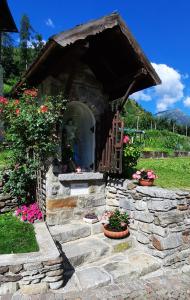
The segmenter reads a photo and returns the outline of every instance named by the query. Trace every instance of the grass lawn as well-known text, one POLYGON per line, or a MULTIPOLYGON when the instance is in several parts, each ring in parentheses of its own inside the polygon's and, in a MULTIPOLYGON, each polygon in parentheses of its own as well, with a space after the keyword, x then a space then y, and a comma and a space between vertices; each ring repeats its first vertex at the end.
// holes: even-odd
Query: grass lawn
POLYGON ((32 224, 21 222, 18 218, 9 213, 1 215, 0 216, 0 254, 21 253, 34 252, 39 250, 39 249, 35 236, 34 228, 32 224))
POLYGON ((145 168, 148 169, 153 169, 159 178, 155 180, 155 185, 160 186, 166 188, 175 188, 186 189, 190 190, 190 158, 167 158, 163 159, 140 159, 137 166, 137 169, 145 168))
POLYGON ((0 168, 7 166, 7 161, 8 157, 12 156, 11 155, 11 150, 0 150, 0 168))

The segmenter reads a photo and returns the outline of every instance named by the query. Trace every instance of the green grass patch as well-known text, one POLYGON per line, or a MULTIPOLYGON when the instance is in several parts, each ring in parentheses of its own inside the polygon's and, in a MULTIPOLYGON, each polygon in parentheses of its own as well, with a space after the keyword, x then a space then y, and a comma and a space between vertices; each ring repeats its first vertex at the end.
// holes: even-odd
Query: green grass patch
POLYGON ((186 189, 190 190, 190 158, 166 158, 162 159, 140 159, 137 166, 137 169, 143 169, 141 168, 149 169, 153 169, 159 178, 155 180, 155 185, 165 188, 175 188, 186 189))
POLYGON ((7 167, 7 165, 9 157, 11 157, 12 153, 12 151, 8 149, 4 150, 0 150, 0 168, 7 167))
POLYGON ((39 250, 39 248, 36 240, 34 228, 32 224, 21 222, 15 215, 14 217, 11 213, 7 213, 0 216, 0 254, 22 253, 33 252, 35 252, 39 250))

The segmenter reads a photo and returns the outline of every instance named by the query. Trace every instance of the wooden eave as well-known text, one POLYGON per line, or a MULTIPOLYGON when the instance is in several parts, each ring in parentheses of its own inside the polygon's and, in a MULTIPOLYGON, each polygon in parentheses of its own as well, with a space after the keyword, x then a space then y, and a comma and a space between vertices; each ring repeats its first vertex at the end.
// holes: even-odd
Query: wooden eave
POLYGON ((51 37, 38 57, 29 68, 20 82, 16 85, 16 89, 26 81, 33 86, 38 85, 46 76, 51 75, 55 76, 66 68, 69 63, 74 63, 74 60, 81 60, 87 64, 93 71, 97 79, 101 82, 104 89, 109 95, 110 100, 118 99, 123 96, 133 80, 135 76, 142 68, 147 71, 138 79, 131 89, 130 94, 161 83, 160 79, 138 44, 121 18, 118 14, 113 14, 102 18, 76 27, 72 29, 51 37))
POLYGON ((12 16, 6 0, 0 0, 0 32, 18 32, 16 25, 12 16))

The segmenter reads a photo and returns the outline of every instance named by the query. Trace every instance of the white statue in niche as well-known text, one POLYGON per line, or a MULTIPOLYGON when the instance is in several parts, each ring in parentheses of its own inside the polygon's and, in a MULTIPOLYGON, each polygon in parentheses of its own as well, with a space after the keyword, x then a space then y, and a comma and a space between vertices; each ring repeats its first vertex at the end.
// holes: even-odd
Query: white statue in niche
POLYGON ((64 127, 65 127, 66 133, 67 143, 73 145, 74 142, 76 138, 77 128, 78 127, 74 124, 72 119, 69 119, 64 127))

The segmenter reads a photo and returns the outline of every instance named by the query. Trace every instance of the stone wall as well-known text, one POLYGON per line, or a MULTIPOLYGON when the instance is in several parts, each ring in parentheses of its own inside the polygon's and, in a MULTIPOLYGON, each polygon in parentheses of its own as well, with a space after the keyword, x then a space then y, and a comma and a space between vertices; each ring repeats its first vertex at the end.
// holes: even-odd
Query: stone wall
POLYGON ((46 183, 46 221, 48 225, 64 224, 74 219, 81 219, 86 213, 90 212, 94 212, 97 214, 101 214, 105 209, 105 184, 103 174, 90 172, 85 172, 80 174, 74 173, 68 173, 56 175, 53 170, 51 166, 47 174, 46 183))
POLYGON ((18 206, 17 201, 15 198, 11 197, 11 195, 6 193, 7 194, 3 193, 3 188, 1 182, 0 184, 0 214, 3 213, 15 210, 17 207, 18 206))
POLYGON ((128 211, 130 216, 130 231, 136 238, 139 244, 146 248, 147 251, 151 254, 162 259, 162 263, 163 267, 171 266, 176 267, 181 266, 186 264, 190 264, 190 205, 190 193, 186 191, 176 190, 169 190, 156 187, 143 187, 136 185, 131 181, 122 179, 108 179, 106 190, 106 201, 108 210, 118 207, 128 211))
POLYGON ((63 284, 63 259, 56 247, 50 234, 46 227, 45 223, 36 223, 35 226, 36 237, 39 247, 39 251, 37 252, 14 254, 8 254, 0 255, 0 295, 10 293, 14 293, 17 289, 21 289, 23 293, 29 293, 38 289, 38 293, 47 291, 49 289, 56 289, 60 288, 63 284))

